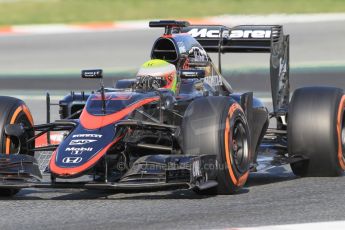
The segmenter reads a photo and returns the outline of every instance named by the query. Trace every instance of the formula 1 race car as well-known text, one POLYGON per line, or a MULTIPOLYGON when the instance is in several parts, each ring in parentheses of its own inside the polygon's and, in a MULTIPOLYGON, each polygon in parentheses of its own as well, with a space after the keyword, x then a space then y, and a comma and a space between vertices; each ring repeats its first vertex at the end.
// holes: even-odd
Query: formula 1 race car
POLYGON ((243 187, 249 174, 269 167, 290 164, 293 173, 299 176, 340 176, 345 169, 344 152, 345 132, 344 117, 345 97, 342 89, 327 87, 312 87, 296 89, 290 101, 289 82, 289 36, 283 34, 283 26, 252 25, 232 27, 209 25, 192 25, 183 21, 151 21, 150 27, 165 27, 165 33, 155 41, 151 53, 151 59, 142 66, 134 79, 118 80, 113 88, 104 88, 102 81, 102 70, 82 70, 82 77, 100 79, 101 88, 93 94, 71 93, 59 101, 61 120, 49 122, 50 101, 47 97, 48 120, 46 124, 34 125, 30 111, 22 100, 4 96, 0 97, 0 192, 4 195, 13 195, 22 188, 73 188, 123 190, 153 190, 186 188, 202 194, 233 194, 243 187), (233 52, 270 52, 270 71, 273 111, 269 112, 260 100, 253 97, 253 92, 236 93, 221 74, 221 54, 233 52), (34 156, 41 152, 50 152, 49 164, 42 170, 50 175, 50 181, 42 181, 42 173, 34 156), (218 53, 219 65, 218 70, 209 57, 210 52, 218 53), (59 136, 61 140, 52 139, 52 133, 59 136), (277 125, 268 127, 271 120, 277 125))

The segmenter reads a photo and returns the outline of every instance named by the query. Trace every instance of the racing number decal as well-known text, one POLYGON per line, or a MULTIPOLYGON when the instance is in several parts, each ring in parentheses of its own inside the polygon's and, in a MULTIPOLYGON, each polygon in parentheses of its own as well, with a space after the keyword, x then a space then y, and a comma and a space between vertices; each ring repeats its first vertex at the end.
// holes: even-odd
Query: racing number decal
POLYGON ((249 171, 248 171, 241 176, 237 179, 237 178, 233 170, 233 160, 230 154, 231 154, 230 149, 229 143, 229 139, 231 138, 230 122, 231 118, 236 110, 241 110, 242 112, 242 108, 237 103, 233 103, 230 107, 229 110, 228 115, 226 119, 225 136, 225 152, 226 160, 230 177, 234 185, 240 187, 238 186, 243 186, 247 179, 249 175, 249 171))

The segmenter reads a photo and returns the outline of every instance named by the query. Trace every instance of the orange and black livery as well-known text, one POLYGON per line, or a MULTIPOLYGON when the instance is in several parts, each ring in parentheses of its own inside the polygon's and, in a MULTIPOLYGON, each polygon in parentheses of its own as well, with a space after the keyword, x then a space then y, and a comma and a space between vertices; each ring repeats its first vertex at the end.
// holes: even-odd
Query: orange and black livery
POLYGON ((58 101, 60 120, 50 121, 50 99, 47 95, 47 123, 35 124, 29 109, 21 99, 0 96, 0 194, 13 195, 22 188, 32 187, 43 188, 77 188, 111 190, 127 190, 190 189, 200 194, 233 194, 241 190, 251 173, 273 167, 289 164, 297 176, 341 176, 345 168, 345 95, 342 89, 327 87, 308 87, 295 90, 290 98, 289 69, 289 35, 285 35, 281 25, 246 25, 231 27, 220 25, 192 25, 186 21, 163 20, 150 22, 150 27, 164 28, 164 33, 153 42, 150 58, 132 78, 119 80, 113 85, 105 87, 103 83, 103 69, 85 70, 81 71, 82 78, 88 78, 100 83, 100 88, 92 93, 71 93, 58 101), (271 112, 259 98, 254 97, 254 92, 237 93, 221 73, 221 56, 225 53, 270 53, 270 75, 273 108, 271 112), (44 164, 35 158, 42 151, 49 153, 49 163, 44 164), (218 67, 213 63, 210 53, 218 53, 218 67), (42 174, 50 174, 50 182, 42 182, 42 174))

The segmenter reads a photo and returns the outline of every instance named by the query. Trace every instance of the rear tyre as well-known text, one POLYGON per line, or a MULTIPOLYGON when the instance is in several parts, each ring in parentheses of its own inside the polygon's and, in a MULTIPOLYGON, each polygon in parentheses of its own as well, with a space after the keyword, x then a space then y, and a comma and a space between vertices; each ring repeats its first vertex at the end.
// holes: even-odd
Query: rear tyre
MULTIPOLYGON (((14 137, 10 137, 5 134, 5 127, 9 124, 21 124, 25 127, 33 127, 33 121, 32 116, 28 108, 23 101, 16 98, 8 97, 4 96, 0 96, 0 153, 7 154, 14 154, 18 152, 19 148, 19 141, 14 137)), ((0 189, 0 196, 10 196, 14 195, 19 192, 19 189, 0 189)), ((25 133, 26 137, 24 138, 29 138, 34 136, 34 131, 25 133)), ((28 151, 22 151, 18 154, 26 154, 31 155, 35 154, 31 151, 27 150, 28 151)), ((30 150, 34 147, 34 142, 29 145, 30 150)))
POLYGON ((345 97, 343 90, 337 88, 325 87, 310 87, 297 89, 294 93, 289 106, 288 121, 288 148, 290 156, 303 156, 306 160, 290 164, 294 174, 300 176, 341 176, 345 168, 344 152, 345 134, 345 121, 344 117, 345 97))
POLYGON ((190 155, 194 155, 215 154, 217 163, 216 168, 217 181, 218 186, 212 189, 200 191, 199 189, 194 191, 200 194, 231 194, 235 193, 241 189, 245 183, 249 175, 250 155, 250 138, 247 120, 242 109, 238 103, 232 99, 227 97, 207 97, 193 101, 186 110, 182 125, 182 147, 185 154, 190 155))

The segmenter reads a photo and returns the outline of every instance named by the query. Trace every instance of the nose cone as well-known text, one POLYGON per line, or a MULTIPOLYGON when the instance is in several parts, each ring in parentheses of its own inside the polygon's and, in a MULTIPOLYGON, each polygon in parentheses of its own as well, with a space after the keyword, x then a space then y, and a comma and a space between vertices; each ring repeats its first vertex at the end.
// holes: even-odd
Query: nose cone
POLYGON ((92 130, 88 130, 84 129, 80 124, 60 145, 53 155, 50 162, 50 169, 54 175, 55 174, 61 177, 67 177, 82 173, 90 168, 95 165, 100 158, 105 155, 107 150, 115 143, 114 140, 116 134, 114 125, 109 125, 104 127, 100 129, 92 130))

